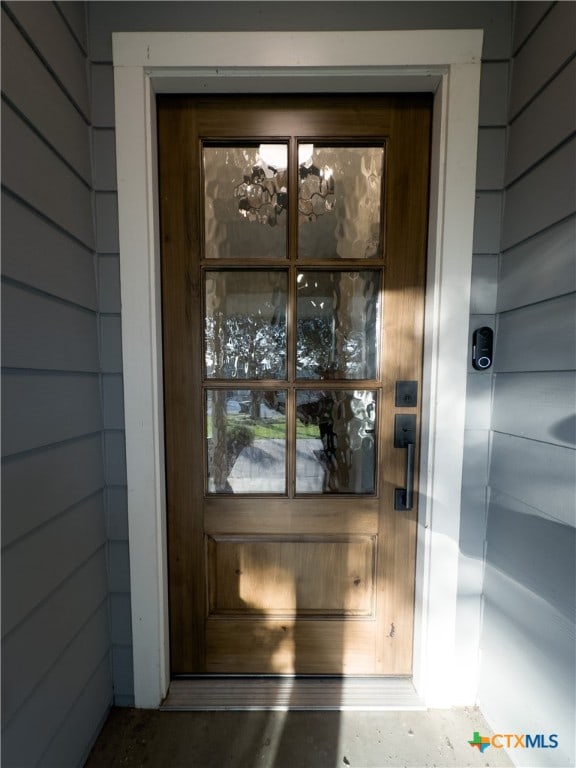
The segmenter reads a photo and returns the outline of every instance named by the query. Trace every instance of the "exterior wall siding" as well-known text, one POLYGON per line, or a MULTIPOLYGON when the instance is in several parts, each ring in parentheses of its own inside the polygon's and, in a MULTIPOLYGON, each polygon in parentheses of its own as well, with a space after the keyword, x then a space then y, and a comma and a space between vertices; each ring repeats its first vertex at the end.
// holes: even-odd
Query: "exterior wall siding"
MULTIPOLYGON (((558 733, 559 748, 538 752, 538 766, 574 766, 573 715, 575 710, 574 607, 576 517, 574 492, 576 477, 575 357, 576 241, 576 106, 575 101, 576 3, 516 3, 506 174, 506 184, 497 309, 497 336, 489 477, 490 498, 486 540, 486 562, 479 698, 482 711, 499 732, 558 733)), ((519 765, 534 765, 534 753, 518 749, 513 756, 519 765)))
MULTIPOLYGON (((122 704, 132 702, 131 649, 125 473, 120 464, 123 448, 121 320, 114 142, 114 113, 112 47, 112 31, 289 30, 483 28, 485 33, 480 108, 477 211, 475 230, 471 330, 479 325, 492 325, 496 308, 496 287, 500 241, 511 36, 511 4, 498 2, 332 3, 328 13, 326 2, 306 3, 306 14, 294 14, 292 3, 230 2, 169 3, 165 2, 89 3, 89 29, 92 91, 93 151, 96 162, 96 237, 99 263, 103 369, 109 528, 116 565, 127 577, 117 580, 113 596, 112 633, 114 640, 115 701, 122 704)), ((458 632, 460 678, 465 684, 461 692, 462 700, 469 702, 477 687, 470 669, 476 666, 480 627, 483 543, 485 529, 490 407, 492 376, 470 370, 461 547, 463 553, 458 632), (483 475, 477 472, 478 462, 484 467, 483 475)))
POLYGON ((97 283, 95 267, 86 19, 84 3, 9 2, 2 9, 2 212, 3 298, 2 473, 2 620, 3 712, 2 763, 7 768, 28 768, 32 766, 81 767, 112 702, 105 502, 97 283))

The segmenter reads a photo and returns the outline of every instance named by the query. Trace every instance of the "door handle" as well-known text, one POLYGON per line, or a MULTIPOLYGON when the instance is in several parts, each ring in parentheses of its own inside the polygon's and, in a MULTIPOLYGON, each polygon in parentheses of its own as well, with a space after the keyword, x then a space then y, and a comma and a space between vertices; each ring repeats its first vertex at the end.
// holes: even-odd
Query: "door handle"
POLYGON ((414 471, 415 455, 416 427, 416 416, 411 414, 395 414, 394 446, 397 448, 406 448, 406 461, 405 476, 406 488, 395 488, 395 502, 394 506, 395 510, 408 511, 413 508, 414 471))

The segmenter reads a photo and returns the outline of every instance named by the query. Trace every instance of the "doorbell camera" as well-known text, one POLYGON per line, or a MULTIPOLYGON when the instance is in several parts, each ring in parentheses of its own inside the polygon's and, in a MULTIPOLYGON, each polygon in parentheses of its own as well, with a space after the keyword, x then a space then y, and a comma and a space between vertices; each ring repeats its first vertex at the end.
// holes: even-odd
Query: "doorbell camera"
POLYGON ((475 330, 473 334, 472 359, 472 364, 475 370, 485 370, 491 367, 493 360, 493 332, 491 328, 487 327, 482 327, 475 330))

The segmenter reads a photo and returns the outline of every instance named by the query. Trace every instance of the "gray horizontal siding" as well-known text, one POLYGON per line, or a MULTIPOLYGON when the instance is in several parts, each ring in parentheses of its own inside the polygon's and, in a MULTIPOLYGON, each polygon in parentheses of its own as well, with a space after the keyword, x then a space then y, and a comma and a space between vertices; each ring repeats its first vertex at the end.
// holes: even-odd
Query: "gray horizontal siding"
MULTIPOLYGON (((492 723, 507 723, 511 732, 557 733, 559 749, 539 751, 537 760, 543 767, 575 764, 572 715, 574 711, 575 641, 573 606, 576 508, 575 393, 576 341, 575 310, 576 266, 574 262, 576 192, 574 69, 576 7, 575 3, 517 3, 512 72, 502 255, 500 267, 494 385, 484 601, 479 704, 492 723)), ((527 750, 515 750, 517 765, 534 765, 535 755, 527 750)))
POLYGON ((2 507, 5 512, 2 522, 2 541, 4 546, 8 546, 22 536, 47 522, 60 513, 100 490, 104 483, 101 434, 100 433, 11 457, 3 462, 2 507))
POLYGON ((62 652, 62 648, 70 643, 78 631, 107 599, 107 585, 105 563, 105 547, 101 548, 75 572, 74 577, 67 579, 59 590, 54 593, 3 641, 3 652, 11 661, 3 672, 3 696, 2 707, 4 720, 8 722, 56 662, 62 652))
POLYGON ((104 722, 111 703, 111 666, 109 658, 106 656, 82 688, 80 694, 73 702, 68 712, 68 716, 53 736, 40 761, 41 768, 62 768, 62 766, 83 766, 104 722))
POLYGON ((484 192, 478 191, 476 196, 474 226, 473 249, 474 254, 497 254, 500 250, 500 246, 502 215, 502 192, 484 192))
POLYGON ((3 388, 2 657, 4 672, 2 762, 8 768, 47 766, 70 768, 81 766, 110 705, 112 694, 105 524, 105 502, 99 348, 99 334, 94 233, 85 13, 85 3, 11 2, 3 5, 3 108, 2 112, 3 188, 3 388))
POLYGON ((475 372, 468 374, 467 385, 466 415, 465 428, 468 430, 490 430, 491 414, 492 376, 479 375, 475 372))
POLYGON ((519 48, 526 40, 544 16, 554 4, 551 0, 530 0, 521 2, 514 3, 514 22, 513 45, 513 52, 516 53, 519 48))
POLYGON ((485 32, 483 55, 485 59, 506 59, 510 52, 510 38, 511 4, 498 2, 426 2, 416 1, 409 4, 402 2, 337 2, 327 6, 325 2, 307 2, 305 13, 295 13, 293 2, 221 2, 217 4, 210 2, 183 3, 177 2, 147 2, 136 9, 132 2, 90 3, 90 32, 91 54, 94 61, 112 62, 111 31, 148 31, 295 30, 436 29, 483 28, 485 32))
POLYGON ((74 36, 80 45, 85 54, 88 50, 88 33, 87 35, 86 3, 75 0, 59 0, 56 4, 58 9, 66 21, 74 36))
POLYGON ((114 90, 113 86, 114 80, 113 68, 111 64, 92 64, 90 71, 91 85, 91 103, 92 123, 94 127, 98 129, 113 129, 115 124, 114 90))
MULTIPOLYGON (((573 684, 575 674, 573 606, 573 589, 576 557, 574 528, 540 515, 535 509, 505 495, 493 492, 489 524, 485 586, 483 662, 479 696, 480 705, 496 723, 507 722, 511 732, 558 734, 559 749, 538 752, 538 765, 563 767, 573 763, 573 713, 575 705, 575 690, 573 684), (534 691, 539 693, 534 701, 534 691)), ((519 765, 534 766, 534 753, 520 756, 519 765)))
POLYGON ((122 706, 133 706, 134 702, 133 664, 132 647, 128 645, 115 645, 112 650, 112 665, 114 680, 114 700, 117 705, 122 706))
POLYGON ((109 540, 128 541, 127 491, 126 486, 111 486, 106 489, 107 495, 107 534, 109 540))
POLYGON ((122 373, 122 348, 121 325, 121 315, 103 314, 100 317, 101 359, 101 365, 103 373, 122 373))
POLYGON ((108 664, 108 651, 109 643, 107 606, 104 602, 65 649, 57 662, 34 690, 34 695, 29 697, 5 727, 2 746, 4 755, 3 765, 9 768, 25 768, 42 763, 42 755, 63 727, 69 732, 69 723, 76 703, 83 690, 89 685, 95 674, 100 674, 101 667, 108 664))
MULTIPOLYGON (((111 658, 114 683, 114 703, 119 706, 134 706, 133 681, 132 632, 130 589, 130 568, 128 538, 127 491, 125 485, 109 485, 107 489, 108 498, 107 513, 108 556, 110 599, 110 619, 112 646, 111 658)), ((113 465, 108 468, 108 482, 125 482, 124 468, 122 463, 124 456, 124 432, 106 432, 106 441, 113 440, 113 445, 107 446, 107 459, 113 465), (112 460, 120 453, 120 460, 116 463, 112 460)))
POLYGON ((4 367, 66 371, 99 372, 97 336, 97 317, 93 312, 33 291, 17 284, 3 283, 3 331, 5 338, 3 346, 3 363, 4 367))
POLYGON ((495 128, 480 128, 478 136, 477 177, 476 184, 477 190, 502 190, 504 183, 504 176, 506 145, 506 129, 502 127, 495 128))
POLYGON ((94 276, 94 256, 92 252, 19 201, 3 192, 2 197, 2 262, 3 274, 19 282, 92 310, 97 309, 96 287, 94 276))
POLYGON ((91 199, 90 189, 30 127, 8 106, 4 105, 2 146, 3 150, 3 166, 2 181, 3 185, 65 230, 89 247, 93 247, 93 233, 91 199))
POLYGON ((574 614, 573 591, 576 576, 576 561, 575 556, 576 530, 572 527, 539 515, 533 507, 518 502, 503 494, 493 493, 493 514, 490 521, 491 546, 488 561, 490 567, 498 570, 546 603, 566 619, 570 620, 574 614), (523 554, 529 550, 532 554, 529 563, 523 554), (564 573, 567 579, 557 580, 558 573, 564 573), (515 538, 519 546, 510 548, 510 544, 515 538))
POLYGON ((488 478, 488 446, 490 434, 488 429, 476 429, 474 430, 466 430, 465 435, 465 445, 463 475, 463 485, 468 488, 477 487, 485 490, 488 478))
POLYGON ((496 310, 498 280, 499 258, 497 254, 482 254, 474 256, 472 266, 472 281, 471 286, 470 309, 471 314, 476 315, 484 314, 493 315, 496 310))
POLYGON ((507 733, 557 734, 559 745, 557 749, 537 750, 538 756, 534 756, 534 750, 516 750, 514 756, 518 768, 564 768, 573 765, 572 759, 574 696, 573 636, 568 622, 541 600, 496 570, 486 567, 483 621, 490 629, 489 634, 484 631, 483 660, 478 699, 480 709, 492 723, 509 723, 507 733), (522 706, 519 702, 532 702, 536 690, 541 701, 554 702, 558 708, 522 706), (498 690, 498 697, 492 695, 492 690, 498 690), (548 651, 544 654, 540 651, 544 646, 548 651))
POLYGON ((535 34, 528 38, 515 58, 513 66, 510 105, 510 118, 515 117, 518 113, 540 89, 544 87, 574 54, 574 31, 576 27, 576 4, 572 2, 557 2, 541 22, 535 34))
POLYGON ((112 593, 128 593, 130 589, 130 568, 128 543, 123 541, 110 541, 108 547, 109 588, 112 593))
POLYGON ((98 375, 40 373, 32 374, 25 372, 11 371, 5 373, 2 391, 3 404, 2 417, 3 450, 5 456, 60 442, 99 431, 102 424, 100 410, 100 384, 98 375))
POLYGON ((126 462, 125 435, 123 431, 108 430, 104 433, 105 465, 105 476, 107 485, 112 486, 125 486, 127 481, 126 478, 126 462))
POLYGON ((108 579, 110 593, 109 605, 112 649, 111 656, 115 705, 130 706, 134 703, 133 684, 132 637, 128 532, 122 360, 120 275, 119 266, 118 217, 115 163, 115 133, 110 129, 115 124, 111 66, 92 66, 93 112, 95 126, 106 126, 93 131, 93 150, 95 162, 96 210, 96 242, 99 253, 98 266, 103 415, 104 419, 104 456, 107 493, 108 579))
POLYGON ((132 642, 130 595, 127 591, 126 593, 112 593, 110 596, 110 622, 112 630, 112 644, 117 645, 130 646, 132 642))
POLYGON ((507 118, 509 62, 488 62, 484 61, 481 69, 479 115, 479 123, 480 127, 497 126, 502 126, 506 124, 507 118))
POLYGON ((97 249, 99 253, 118 253, 119 249, 118 214, 118 205, 116 193, 97 193, 95 202, 96 218, 96 239, 97 249))
POLYGON ((33 45, 54 76, 62 85, 69 97, 87 120, 89 117, 89 98, 85 55, 77 41, 72 35, 55 5, 50 2, 8 2, 7 6, 10 13, 33 45))
POLYGON ((511 124, 509 132, 509 149, 507 161, 507 183, 512 182, 576 131, 576 99, 564 99, 564 93, 576 93, 576 60, 572 60, 542 93, 533 100, 527 108, 511 124), (538 130, 534 130, 534 126, 539 126, 538 130))
POLYGON ((502 254, 498 290, 498 311, 504 311, 550 299, 576 290, 576 266, 574 258, 576 251, 576 217, 571 217, 502 254))
POLYGON ((12 631, 47 599, 50 594, 55 590, 105 543, 105 530, 102 512, 102 493, 97 493, 66 511, 4 549, 2 557, 2 573, 6 584, 18 585, 4 596, 2 608, 3 631, 5 635, 12 631))
POLYGON ((495 371, 502 372, 562 371, 576 368, 576 325, 574 321, 576 309, 576 294, 569 294, 562 297, 527 306, 517 310, 510 311, 500 315, 494 361, 495 371))
POLYGON ((498 255, 500 251, 505 157, 509 63, 505 61, 489 62, 484 56, 481 73, 478 147, 472 269, 471 279, 467 385, 459 542, 460 551, 457 596, 455 674, 468 682, 468 692, 463 694, 473 699, 476 695, 476 679, 468 671, 477 669, 478 648, 481 629, 484 543, 486 526, 490 412, 492 384, 492 371, 478 372, 471 365, 472 336, 476 328, 483 326, 494 328, 494 313, 496 309, 498 273, 498 255))
POLYGON ((115 132, 111 129, 101 129, 93 131, 92 139, 93 143, 94 169, 94 177, 93 181, 94 189, 98 191, 111 191, 116 190, 117 186, 115 139, 115 132))
POLYGON ((493 431, 567 447, 576 448, 576 373, 572 371, 560 372, 554 372, 523 374, 500 374, 496 377, 493 402, 492 425, 493 431))
MULTIPOLYGON (((488 450, 490 435, 489 429, 466 429, 464 437, 464 452, 462 494, 462 511, 460 525, 460 553, 464 556, 462 577, 464 581, 459 581, 459 590, 468 596, 472 594, 478 595, 482 587, 482 572, 483 552, 486 523, 486 509, 488 473, 488 450), (470 557, 478 563, 479 568, 467 562, 470 557), (472 575, 474 579, 474 588, 472 588, 472 575)), ((480 610, 480 600, 476 604, 479 620, 480 610)), ((486 377, 470 377, 472 378, 489 380, 486 377)))
POLYGON ((103 408, 104 428, 108 430, 124 430, 124 410, 123 381, 122 376, 114 374, 112 375, 104 375, 102 378, 102 398, 103 408))
POLYGON ((121 301, 120 280, 119 255, 100 255, 98 259, 99 305, 100 312, 104 314, 115 314, 119 315, 121 311, 121 301))
POLYGON ((509 188, 506 193, 505 214, 502 243, 505 250, 574 213, 576 209, 576 138, 560 148, 509 188))
POLYGON ((490 485, 493 490, 517 500, 550 518, 569 526, 575 526, 575 503, 574 491, 576 467, 574 450, 560 446, 500 433, 494 433, 492 440, 492 457, 490 471, 490 485))
POLYGON ((90 181, 90 156, 89 137, 84 119, 67 97, 62 89, 46 69, 30 45, 23 37, 8 15, 2 11, 2 56, 4 65, 11 60, 16 60, 20 63, 18 67, 3 66, 2 91, 11 102, 15 104, 29 122, 42 131, 43 136, 76 171, 88 182, 90 181))

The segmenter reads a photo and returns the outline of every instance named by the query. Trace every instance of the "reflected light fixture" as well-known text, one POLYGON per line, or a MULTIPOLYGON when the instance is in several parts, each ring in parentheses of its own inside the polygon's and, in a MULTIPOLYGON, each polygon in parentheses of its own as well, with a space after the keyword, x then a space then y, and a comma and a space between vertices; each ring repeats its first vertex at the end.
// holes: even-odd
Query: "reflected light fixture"
MULTIPOLYGON (((243 175, 243 181, 234 188, 234 195, 238 200, 238 212, 250 221, 276 226, 288 207, 288 144, 260 144, 256 162, 243 175)), ((298 159, 299 163, 298 180, 298 211, 300 223, 317 221, 318 217, 328 213, 333 213, 335 205, 333 169, 328 166, 317 167, 313 162, 314 144, 298 144, 298 159)))

